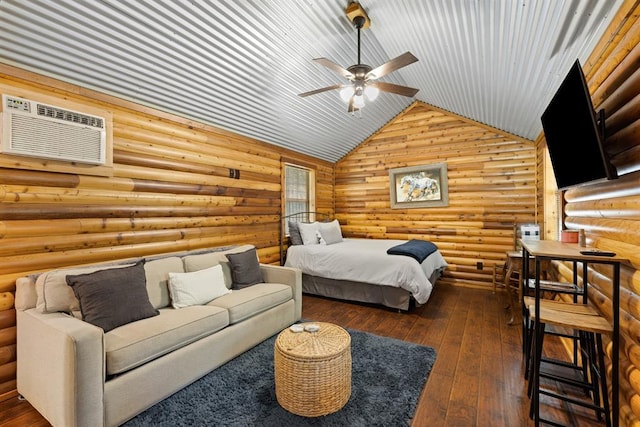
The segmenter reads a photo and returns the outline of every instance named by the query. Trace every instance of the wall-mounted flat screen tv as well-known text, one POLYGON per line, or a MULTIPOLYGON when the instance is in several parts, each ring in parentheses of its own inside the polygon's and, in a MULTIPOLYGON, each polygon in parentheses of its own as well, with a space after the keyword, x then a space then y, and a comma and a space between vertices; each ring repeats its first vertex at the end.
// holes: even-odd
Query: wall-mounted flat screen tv
POLYGON ((541 117, 542 124, 557 185, 560 190, 577 185, 598 180, 617 178, 617 173, 604 149, 604 115, 602 111, 596 115, 583 71, 578 60, 576 60, 547 107, 541 117))

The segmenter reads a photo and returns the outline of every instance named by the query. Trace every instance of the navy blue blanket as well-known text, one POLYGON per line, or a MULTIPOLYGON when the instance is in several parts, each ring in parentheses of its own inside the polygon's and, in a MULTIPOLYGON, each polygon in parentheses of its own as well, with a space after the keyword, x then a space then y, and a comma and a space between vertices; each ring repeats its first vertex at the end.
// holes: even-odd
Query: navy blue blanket
POLYGON ((413 239, 405 243, 397 245, 387 250, 387 254, 398 255, 404 255, 409 256, 415 259, 420 263, 439 248, 431 242, 422 240, 413 239))

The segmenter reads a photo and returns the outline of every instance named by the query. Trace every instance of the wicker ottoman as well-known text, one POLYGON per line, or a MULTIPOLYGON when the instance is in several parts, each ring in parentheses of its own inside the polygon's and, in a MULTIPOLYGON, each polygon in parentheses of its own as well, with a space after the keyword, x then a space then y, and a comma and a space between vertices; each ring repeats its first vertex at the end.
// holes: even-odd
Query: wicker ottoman
POLYGON ((281 332, 276 339, 274 347, 274 366, 275 388, 277 400, 282 407, 293 414, 308 417, 316 417, 333 413, 341 409, 349 400, 351 392, 351 370, 352 366, 350 346, 350 336, 347 331, 336 325, 320 322, 312 322, 320 327, 317 332, 302 332, 294 333, 289 328, 281 332))

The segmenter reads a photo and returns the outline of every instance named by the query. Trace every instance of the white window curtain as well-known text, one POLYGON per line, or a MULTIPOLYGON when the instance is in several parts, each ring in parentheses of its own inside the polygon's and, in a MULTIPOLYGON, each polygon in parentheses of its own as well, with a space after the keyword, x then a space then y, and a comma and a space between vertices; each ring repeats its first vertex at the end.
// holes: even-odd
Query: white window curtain
POLYGON ((295 213, 310 211, 310 173, 308 169, 303 168, 291 165, 285 165, 285 215, 297 214, 295 213))
MULTIPOLYGON (((284 216, 288 216, 304 212, 313 212, 315 209, 315 175, 314 170, 296 165, 286 164, 284 168, 284 216)), ((293 221, 306 222, 315 220, 314 215, 295 216, 293 221)), ((288 221, 284 225, 286 234, 288 235, 288 221)))

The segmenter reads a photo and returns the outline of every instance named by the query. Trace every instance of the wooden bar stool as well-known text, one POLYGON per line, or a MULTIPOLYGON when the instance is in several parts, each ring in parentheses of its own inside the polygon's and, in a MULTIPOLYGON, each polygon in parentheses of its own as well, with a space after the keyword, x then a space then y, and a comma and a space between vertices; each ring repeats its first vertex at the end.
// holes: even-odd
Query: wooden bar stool
POLYGON ((525 299, 533 327, 532 328, 530 351, 531 366, 528 376, 531 401, 530 416, 534 421, 536 426, 541 422, 552 425, 562 425, 552 421, 540 419, 540 396, 543 395, 594 410, 598 419, 604 418, 606 426, 611 426, 611 416, 608 396, 602 334, 613 335, 613 326, 593 308, 585 304, 576 304, 540 299, 538 303, 539 318, 536 317, 535 298, 525 299), (544 337, 548 332, 548 326, 576 331, 578 339, 574 341, 579 347, 579 356, 571 362, 561 361, 542 357, 544 337), (541 377, 576 387, 585 391, 584 399, 578 396, 568 396, 564 393, 548 388, 543 388, 540 383, 541 377), (567 368, 571 374, 553 373, 542 369, 543 362, 567 368), (538 328, 534 327, 536 322, 539 322, 538 328))
MULTIPOLYGON (((523 295, 523 258, 522 251, 507 251, 505 264, 498 264, 494 265, 493 278, 493 293, 495 293, 498 286, 505 288, 508 300, 508 305, 507 307, 510 311, 511 316, 507 323, 510 325, 514 323, 515 314, 514 310, 521 303, 523 295), (517 299, 514 299, 514 293, 517 293, 517 299)), ((527 294, 531 284, 531 280, 527 282, 527 294)), ((533 258, 529 262, 530 264, 529 271, 531 271, 531 265, 533 265, 533 258)))
MULTIPOLYGON (((601 316, 593 307, 586 304, 569 304, 558 301, 545 299, 541 301, 541 308, 544 307, 545 311, 555 310, 572 314, 582 315, 601 316)), ((530 369, 532 357, 531 352, 534 337, 533 334, 534 328, 533 319, 531 319, 527 334, 524 339, 529 341, 526 346, 527 350, 525 364, 525 378, 530 379, 530 369)), ((575 333, 571 334, 564 332, 558 332, 549 330, 546 335, 553 335, 570 339, 573 341, 574 349, 577 349, 577 336, 575 333)), ((535 298, 531 297, 524 297, 524 304, 528 313, 535 302, 535 298)), ((573 351, 573 360, 578 360, 578 351, 573 351)), ((531 318, 536 316, 527 315, 531 318)))
POLYGON ((513 294, 514 290, 517 291, 520 289, 520 281, 522 266, 522 253, 518 251, 508 251, 505 264, 500 265, 498 264, 494 265, 493 276, 493 293, 495 293, 498 286, 504 286, 508 301, 508 305, 506 308, 510 309, 511 315, 510 319, 507 323, 510 325, 513 324, 514 318, 514 306, 518 304, 518 301, 514 301, 513 294))
MULTIPOLYGON (((573 303, 579 303, 580 296, 582 304, 588 303, 588 282, 578 283, 577 263, 573 262, 573 273, 574 281, 570 283, 566 282, 559 282, 548 280, 539 280, 539 288, 541 295, 546 295, 546 300, 551 301, 560 294, 569 295, 573 298, 573 303)), ((522 281, 520 292, 520 296, 522 300, 522 330, 523 341, 522 343, 523 355, 526 359, 525 370, 525 377, 528 377, 529 365, 530 345, 532 341, 533 330, 530 318, 530 312, 529 307, 535 299, 531 297, 535 292, 535 279, 529 278, 522 281)), ((583 277, 587 277, 586 265, 583 264, 583 277)), ((530 265, 523 269, 527 275, 530 270, 530 265)))

